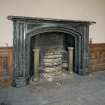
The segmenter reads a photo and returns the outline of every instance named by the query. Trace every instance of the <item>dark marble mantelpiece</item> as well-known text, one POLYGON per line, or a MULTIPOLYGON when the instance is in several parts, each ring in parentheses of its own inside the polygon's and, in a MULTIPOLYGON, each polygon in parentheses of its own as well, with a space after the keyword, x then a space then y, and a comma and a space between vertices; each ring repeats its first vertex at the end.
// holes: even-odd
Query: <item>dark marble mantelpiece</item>
POLYGON ((73 36, 75 40, 75 72, 81 75, 87 74, 88 72, 88 49, 89 31, 89 25, 90 25, 96 22, 84 21, 71 20, 55 19, 50 19, 38 18, 26 17, 12 16, 8 16, 8 19, 13 21, 13 26, 14 30, 13 37, 13 42, 14 50, 13 48, 14 54, 14 59, 13 57, 14 62, 13 67, 14 65, 13 72, 14 72, 13 79, 13 85, 17 87, 26 85, 29 81, 31 77, 30 76, 30 56, 31 38, 36 35, 43 33, 50 32, 57 32, 66 33, 73 36), (20 85, 18 86, 17 81, 21 81, 20 85))

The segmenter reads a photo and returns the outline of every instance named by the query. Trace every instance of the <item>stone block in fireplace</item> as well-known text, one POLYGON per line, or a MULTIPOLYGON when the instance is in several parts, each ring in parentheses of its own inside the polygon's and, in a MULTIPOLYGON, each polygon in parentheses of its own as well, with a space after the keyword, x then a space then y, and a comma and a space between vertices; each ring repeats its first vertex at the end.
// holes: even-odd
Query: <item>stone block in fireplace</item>
POLYGON ((40 79, 47 75, 47 76, 51 76, 55 74, 59 74, 64 71, 68 72, 68 69, 72 67, 74 73, 80 74, 81 75, 88 74, 88 50, 89 30, 89 25, 94 23, 96 22, 84 21, 71 20, 55 19, 50 19, 38 18, 26 17, 12 16, 8 16, 8 19, 13 21, 13 31, 14 29, 13 38, 13 48, 14 46, 13 53, 14 51, 13 58, 14 62, 13 66, 13 86, 19 87, 24 86, 29 83, 30 80, 34 77, 36 72, 34 71, 35 69, 33 68, 37 68, 39 71, 40 79), (71 49, 69 48, 73 49, 72 56, 70 53, 71 58, 68 58, 68 49, 71 49), (69 63, 69 61, 72 57, 73 60, 71 67, 69 63), (33 54, 36 52, 37 50, 37 54, 33 54), (33 63, 35 62, 35 59, 37 63, 33 63))

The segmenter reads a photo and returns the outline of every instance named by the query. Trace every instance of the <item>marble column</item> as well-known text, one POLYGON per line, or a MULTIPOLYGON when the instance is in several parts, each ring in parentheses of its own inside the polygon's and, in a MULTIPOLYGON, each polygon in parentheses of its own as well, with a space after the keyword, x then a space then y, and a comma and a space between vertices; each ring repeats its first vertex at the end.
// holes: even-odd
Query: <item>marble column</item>
POLYGON ((34 73, 33 80, 35 81, 39 81, 40 80, 40 76, 39 63, 39 49, 33 49, 34 55, 34 73))
POLYGON ((68 47, 68 69, 71 75, 73 72, 73 47, 68 47))

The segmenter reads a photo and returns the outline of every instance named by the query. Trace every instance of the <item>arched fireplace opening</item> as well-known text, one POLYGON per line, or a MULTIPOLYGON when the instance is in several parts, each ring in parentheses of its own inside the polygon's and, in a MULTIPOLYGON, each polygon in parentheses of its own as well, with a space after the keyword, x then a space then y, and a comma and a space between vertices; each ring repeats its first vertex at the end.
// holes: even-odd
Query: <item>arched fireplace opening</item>
POLYGON ((33 77, 35 72, 34 71, 34 65, 35 67, 34 60, 34 54, 33 49, 39 49, 39 54, 40 56, 39 63, 40 79, 43 80, 41 79, 46 79, 47 77, 47 79, 51 78, 53 79, 58 77, 62 78, 62 75, 68 75, 66 74, 71 75, 69 74, 68 65, 68 48, 71 47, 74 49, 73 52, 73 69, 74 73, 76 71, 75 68, 75 38, 71 35, 66 33, 60 32, 47 32, 43 33, 32 36, 31 41, 31 45, 30 43, 31 48, 30 51, 31 49, 30 62, 31 62, 30 65, 30 75, 31 79, 33 77))

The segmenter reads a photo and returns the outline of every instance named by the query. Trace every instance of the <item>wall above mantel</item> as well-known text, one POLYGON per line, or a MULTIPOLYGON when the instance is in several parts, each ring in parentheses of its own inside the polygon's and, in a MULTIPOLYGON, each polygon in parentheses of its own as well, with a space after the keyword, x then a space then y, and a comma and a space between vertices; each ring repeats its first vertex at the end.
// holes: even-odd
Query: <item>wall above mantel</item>
POLYGON ((8 21, 7 18, 8 15, 24 16, 33 17, 53 18, 59 19, 76 20, 83 20, 92 21, 96 21, 96 24, 91 26, 90 27, 90 37, 92 38, 92 42, 95 43, 105 43, 105 31, 104 27, 105 21, 104 22, 105 16, 105 11, 104 13, 105 7, 105 1, 103 0, 77 0, 56 0, 51 1, 47 0, 45 1, 41 0, 35 1, 37 0, 24 1, 26 0, 19 1, 21 0, 13 0, 9 1, 3 0, 4 1, 0 1, 0 38, 0 46, 6 46, 8 42, 8 46, 12 46, 13 45, 12 42, 13 37, 12 36, 13 31, 12 28, 12 22, 8 21))

